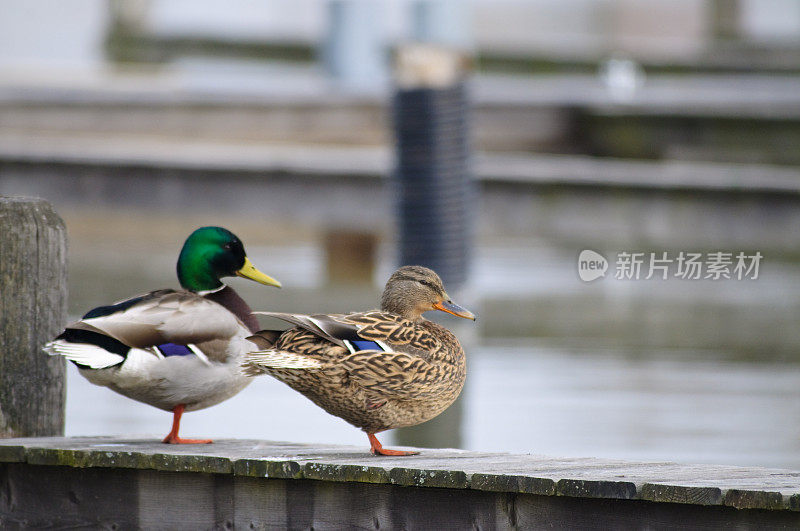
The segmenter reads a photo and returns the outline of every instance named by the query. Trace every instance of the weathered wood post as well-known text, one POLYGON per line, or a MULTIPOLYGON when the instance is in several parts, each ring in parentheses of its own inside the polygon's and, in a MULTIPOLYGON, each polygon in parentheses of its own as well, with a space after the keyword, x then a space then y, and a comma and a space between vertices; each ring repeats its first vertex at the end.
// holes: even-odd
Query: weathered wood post
MULTIPOLYGON (((394 95, 394 124, 397 162, 395 184, 400 241, 400 264, 415 264, 429 267, 439 273, 451 297, 469 307, 471 302, 463 298, 470 271, 473 241, 473 224, 476 213, 476 192, 470 166, 469 125, 469 106, 466 82, 468 57, 462 52, 441 46, 416 44, 402 48, 397 52, 396 77, 397 88, 394 95)), ((398 443, 416 446, 457 447, 461 445, 460 434, 462 403, 458 399, 450 408, 436 418, 421 425, 395 431, 398 443)), ((474 333, 474 326, 448 320, 446 326, 455 332, 469 356, 469 346, 465 343, 470 331, 474 333)))
POLYGON ((65 361, 60 357, 50 357, 42 351, 43 344, 57 335, 65 324, 67 296, 66 253, 66 232, 64 223, 48 202, 37 198, 11 197, 0 197, 0 438, 57 435, 63 435, 65 408, 65 361))

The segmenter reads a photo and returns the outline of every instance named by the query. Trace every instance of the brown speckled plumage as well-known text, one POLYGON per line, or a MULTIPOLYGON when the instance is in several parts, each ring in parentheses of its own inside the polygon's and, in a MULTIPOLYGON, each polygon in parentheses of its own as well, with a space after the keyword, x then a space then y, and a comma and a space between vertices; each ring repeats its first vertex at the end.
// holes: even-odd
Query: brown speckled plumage
POLYGON ((260 345, 273 344, 271 348, 247 355, 243 366, 247 375, 270 374, 306 396, 328 412, 371 434, 389 429, 414 425, 427 421, 444 411, 460 394, 466 375, 466 362, 464 352, 456 337, 447 329, 420 316, 443 300, 463 311, 463 317, 475 318, 468 312, 451 304, 436 274, 425 268, 407 266, 394 274, 387 284, 382 301, 382 309, 350 314, 317 315, 269 314, 299 325, 282 333, 277 339, 260 332, 252 339, 260 345), (343 342, 349 338, 382 342, 390 350, 349 350, 343 342), (387 311, 387 300, 393 301, 388 306, 395 311, 387 311))

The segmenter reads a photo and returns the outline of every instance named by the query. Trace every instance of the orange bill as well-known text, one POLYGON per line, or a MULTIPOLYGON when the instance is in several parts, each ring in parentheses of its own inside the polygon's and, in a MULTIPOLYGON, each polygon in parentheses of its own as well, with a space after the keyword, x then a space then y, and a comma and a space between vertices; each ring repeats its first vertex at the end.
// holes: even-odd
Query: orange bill
POLYGON ((436 309, 460 317, 473 320, 476 320, 476 316, 468 310, 454 303, 450 300, 444 300, 432 305, 436 309))

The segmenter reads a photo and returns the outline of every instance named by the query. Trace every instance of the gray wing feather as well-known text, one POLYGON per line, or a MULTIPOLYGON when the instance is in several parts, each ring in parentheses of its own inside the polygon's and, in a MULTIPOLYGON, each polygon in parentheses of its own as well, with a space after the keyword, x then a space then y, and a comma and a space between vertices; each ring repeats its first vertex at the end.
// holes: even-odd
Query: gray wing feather
POLYGON ((230 312, 220 305, 195 294, 187 292, 177 292, 162 294, 157 292, 159 296, 150 297, 121 311, 99 317, 83 319, 68 326, 70 328, 80 328, 99 332, 111 336, 127 345, 139 348, 169 342, 182 344, 197 343, 219 339, 226 340, 241 333, 245 326, 230 312))
POLYGON ((276 318, 290 323, 294 325, 307 330, 339 346, 347 348, 343 340, 360 339, 355 326, 346 324, 335 320, 334 316, 325 314, 308 315, 273 312, 263 312, 259 311, 254 313, 276 318))

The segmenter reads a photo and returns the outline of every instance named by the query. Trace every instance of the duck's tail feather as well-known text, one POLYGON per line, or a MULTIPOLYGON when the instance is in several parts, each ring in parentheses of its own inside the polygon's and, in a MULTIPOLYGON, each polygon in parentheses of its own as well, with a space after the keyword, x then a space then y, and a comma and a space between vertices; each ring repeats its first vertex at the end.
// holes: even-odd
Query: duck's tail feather
POLYGON ((243 373, 249 376, 255 376, 270 372, 270 369, 284 369, 317 370, 323 367, 322 362, 304 355, 278 350, 253 351, 244 356, 241 366, 243 373))
POLYGON ((61 339, 57 339, 44 345, 43 350, 50 355, 60 355, 84 368, 99 369, 105 368, 120 364, 126 359, 124 356, 110 352, 99 346, 87 343, 73 343, 69 341, 61 339))

